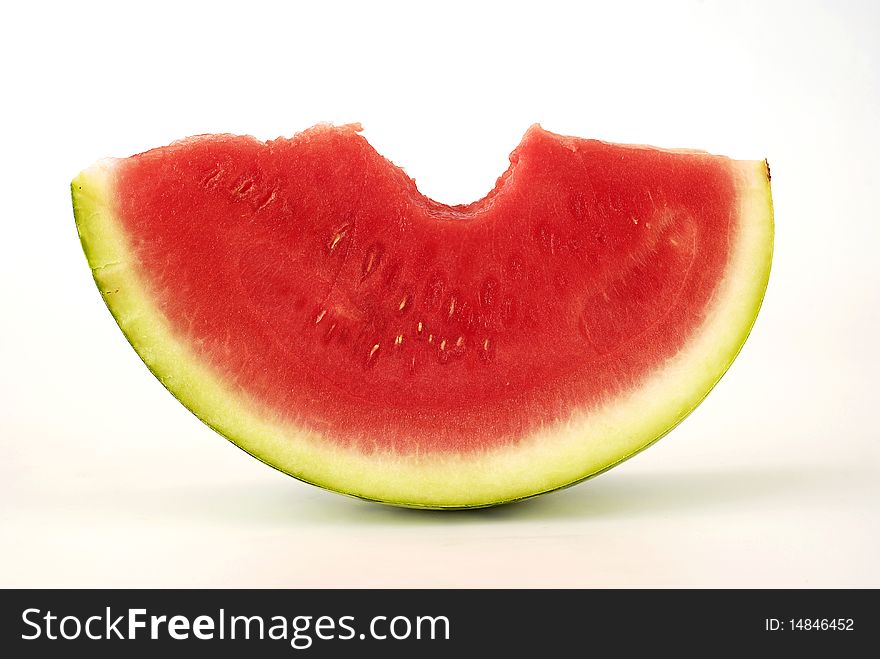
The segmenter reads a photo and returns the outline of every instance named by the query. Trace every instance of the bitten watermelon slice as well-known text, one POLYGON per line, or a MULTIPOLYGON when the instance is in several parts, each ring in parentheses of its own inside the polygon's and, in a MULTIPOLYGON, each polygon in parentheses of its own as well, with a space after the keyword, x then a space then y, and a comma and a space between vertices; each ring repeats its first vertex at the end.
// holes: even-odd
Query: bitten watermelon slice
POLYGON ((127 339, 161 382, 204 422, 262 461, 305 481, 363 498, 416 507, 476 507, 526 498, 577 482, 619 463, 663 436, 695 408, 731 364, 755 320, 769 276, 773 230, 768 169, 764 161, 738 161, 694 151, 671 151, 558 136, 533 126, 510 158, 510 167, 487 197, 470 205, 448 206, 422 196, 408 175, 375 152, 355 126, 317 126, 294 137, 267 142, 227 135, 194 137, 126 159, 106 160, 81 173, 71 184, 77 227, 98 287, 127 339))

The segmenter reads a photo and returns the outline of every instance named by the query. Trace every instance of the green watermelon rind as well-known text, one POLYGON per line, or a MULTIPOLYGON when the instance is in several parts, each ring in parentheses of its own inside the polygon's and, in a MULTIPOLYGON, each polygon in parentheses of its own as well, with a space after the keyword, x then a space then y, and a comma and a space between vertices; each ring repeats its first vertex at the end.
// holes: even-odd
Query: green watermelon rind
POLYGON ((575 484, 612 468, 659 440, 696 408, 727 370, 744 345, 758 314, 769 279, 773 248, 773 210, 766 161, 729 161, 738 193, 735 239, 726 271, 703 322, 682 351, 634 389, 595 409, 574 411, 571 418, 541 430, 513 445, 462 454, 400 454, 377 448, 369 452, 340 444, 282 419, 278 413, 260 404, 234 383, 226 382, 175 334, 151 294, 114 210, 114 160, 106 160, 81 173, 71 184, 77 230, 96 283, 105 302, 130 344, 161 383, 203 422, 257 459, 302 481, 359 498, 415 508, 449 509, 485 507, 524 499, 575 484))

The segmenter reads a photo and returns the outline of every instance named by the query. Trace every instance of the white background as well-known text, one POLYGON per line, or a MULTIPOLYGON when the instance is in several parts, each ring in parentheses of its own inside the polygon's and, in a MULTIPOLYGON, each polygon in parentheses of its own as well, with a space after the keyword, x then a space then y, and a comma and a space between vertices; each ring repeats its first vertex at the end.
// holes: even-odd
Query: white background
POLYGON ((880 586, 878 337, 880 333, 880 232, 875 192, 880 188, 880 11, 874 2, 480 3, 263 3, 9 3, 0 24, 3 213, 0 270, 0 586, 880 586), (198 132, 239 132, 269 138, 297 132, 319 121, 362 122, 371 143, 415 177, 424 193, 449 203, 475 200, 488 192, 526 128, 535 121, 552 131, 607 140, 701 149, 771 162, 777 225, 776 257, 764 308, 740 359, 703 405, 662 443, 593 481, 519 505, 465 513, 412 512, 356 501, 299 483, 256 462, 212 432, 175 401, 144 368, 105 309, 77 242, 67 187, 72 176, 102 156, 124 156, 198 132))

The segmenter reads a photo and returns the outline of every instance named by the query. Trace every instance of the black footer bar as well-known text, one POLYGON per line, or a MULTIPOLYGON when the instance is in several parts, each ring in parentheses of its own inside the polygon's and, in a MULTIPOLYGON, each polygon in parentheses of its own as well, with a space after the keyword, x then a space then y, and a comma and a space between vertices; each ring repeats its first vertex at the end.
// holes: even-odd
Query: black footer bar
POLYGON ((193 657, 193 652, 224 656, 290 657, 295 656, 450 656, 453 652, 507 654, 514 657, 580 648, 585 654, 608 649, 624 654, 654 648, 657 652, 704 656, 741 649, 834 651, 838 653, 876 646, 878 615, 876 591, 862 590, 9 590, 0 592, 1 646, 6 656, 38 657, 80 652, 89 657, 193 657))

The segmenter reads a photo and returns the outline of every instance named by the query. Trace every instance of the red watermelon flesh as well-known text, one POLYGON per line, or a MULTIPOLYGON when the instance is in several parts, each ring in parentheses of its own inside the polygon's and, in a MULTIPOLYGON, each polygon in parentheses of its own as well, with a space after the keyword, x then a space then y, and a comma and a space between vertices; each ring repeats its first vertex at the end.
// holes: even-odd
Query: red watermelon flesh
MULTIPOLYGON (((726 313, 739 329, 681 372, 690 408, 674 403, 666 419, 610 463, 619 461, 669 429, 701 399, 735 356, 757 312, 769 267, 772 232, 766 166, 695 152, 678 152, 562 137, 533 126, 511 156, 511 166, 487 197, 470 205, 448 206, 424 197, 405 173, 378 154, 353 126, 318 126, 291 139, 262 142, 249 137, 201 136, 101 166, 103 187, 74 182, 74 195, 89 193, 102 204, 102 223, 112 225, 117 259, 132 276, 122 285, 139 289, 135 312, 162 325, 161 331, 133 330, 125 333, 163 382, 200 416, 265 461, 305 479, 366 497, 414 505, 480 505, 538 493, 502 485, 495 499, 486 483, 459 484, 456 492, 437 494, 444 486, 394 485, 409 494, 384 497, 378 478, 399 479, 406 463, 430 472, 432 462, 478 465, 492 481, 516 476, 492 473, 491 455, 553 451, 554 428, 563 434, 653 383, 726 313), (273 437, 259 448, 223 428, 224 402, 190 405, 185 392, 207 379, 256 418, 271 420, 273 437), (329 478, 310 477, 308 464, 291 465, 274 455, 304 436, 323 453, 329 478), (170 355, 178 350, 200 373, 177 373, 170 355), (375 464, 361 484, 349 460, 375 464), (332 474, 341 469, 343 482, 355 481, 355 487, 334 485, 332 474), (731 297, 732 277, 751 280, 731 297)), ((103 265, 91 257, 87 213, 77 213, 84 244, 112 312, 116 293, 100 282, 103 265)), ((568 474, 545 490, 577 481, 568 474)), ((591 464, 579 477, 599 471, 591 464)))

